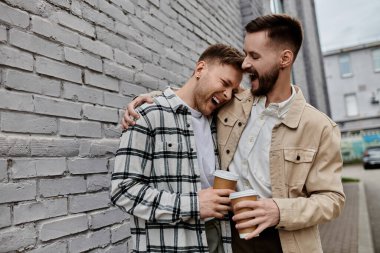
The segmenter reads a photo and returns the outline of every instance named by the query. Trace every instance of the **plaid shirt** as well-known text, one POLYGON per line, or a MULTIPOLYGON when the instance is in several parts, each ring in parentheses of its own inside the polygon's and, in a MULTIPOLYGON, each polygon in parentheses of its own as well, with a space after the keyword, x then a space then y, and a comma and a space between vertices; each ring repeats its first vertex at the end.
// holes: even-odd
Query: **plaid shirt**
MULTIPOLYGON (((123 210, 132 215, 131 222, 131 232, 134 245, 134 252, 208 252, 204 221, 200 219, 199 202, 197 192, 201 189, 200 174, 197 161, 195 140, 191 122, 191 114, 187 107, 181 103, 172 90, 166 89, 162 96, 154 98, 155 104, 146 104, 137 109, 141 116, 139 120, 122 135, 119 149, 116 154, 115 166, 112 179, 111 201, 123 210)), ((231 252, 231 239, 229 223, 226 217, 221 223, 223 245, 226 253, 231 252)), ((219 163, 215 138, 216 128, 213 121, 211 127, 215 150, 216 165, 219 169, 219 163)))

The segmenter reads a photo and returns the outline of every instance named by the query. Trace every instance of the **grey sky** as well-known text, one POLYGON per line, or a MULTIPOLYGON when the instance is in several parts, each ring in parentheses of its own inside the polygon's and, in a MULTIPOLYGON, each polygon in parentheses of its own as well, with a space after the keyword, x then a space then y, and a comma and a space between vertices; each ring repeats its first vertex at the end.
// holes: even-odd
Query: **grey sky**
POLYGON ((319 33, 321 41, 322 51, 326 51, 375 41, 380 41, 380 0, 315 0, 316 11, 319 29, 319 33))

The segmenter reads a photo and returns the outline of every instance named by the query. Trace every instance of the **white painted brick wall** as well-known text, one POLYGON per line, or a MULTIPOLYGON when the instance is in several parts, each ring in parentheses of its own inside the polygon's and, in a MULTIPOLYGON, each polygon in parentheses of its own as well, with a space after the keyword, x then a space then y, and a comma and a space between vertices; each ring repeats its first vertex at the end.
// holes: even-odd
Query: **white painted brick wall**
POLYGON ((36 229, 31 225, 26 225, 28 226, 18 227, 13 227, 2 229, 2 231, 0 239, 0 248, 2 252, 11 252, 20 249, 33 246, 36 243, 37 233, 36 229))
POLYGON ((69 211, 72 213, 77 213, 82 212, 108 207, 110 204, 109 194, 108 191, 107 192, 103 192, 95 193, 84 195, 80 195, 70 196, 69 201, 69 211))
POLYGON ((81 66, 90 68, 91 69, 97 71, 102 71, 102 60, 99 58, 83 52, 82 51, 67 47, 64 48, 65 58, 66 60, 75 64, 81 65, 81 66))
POLYGON ((110 174, 105 175, 103 174, 99 174, 97 175, 91 175, 87 176, 87 191, 89 192, 93 192, 103 190, 108 190, 110 186, 111 178, 110 174))
POLYGON ((72 29, 89 36, 91 37, 95 37, 95 30, 93 26, 89 23, 83 20, 64 11, 59 11, 54 13, 53 18, 56 18, 58 21, 58 23, 64 26, 72 29))
POLYGON ((0 159, 0 182, 7 182, 8 180, 7 162, 7 160, 3 159, 2 159, 0 159))
POLYGON ((102 247, 109 244, 110 242, 110 231, 108 228, 102 230, 96 231, 87 235, 82 235, 74 238, 69 241, 69 252, 71 253, 82 252, 87 251, 91 249, 102 247))
POLYGON ((63 92, 62 96, 67 99, 74 101, 86 102, 89 103, 94 104, 98 104, 102 105, 104 103, 103 96, 103 91, 92 88, 87 87, 72 83, 67 82, 63 82, 63 92))
POLYGON ((117 110, 112 108, 95 106, 89 105, 84 105, 83 108, 83 117, 86 119, 101 121, 106 122, 110 122, 117 123, 119 120, 118 116, 118 112, 117 110))
POLYGON ((100 88, 107 89, 105 90, 118 91, 119 89, 118 83, 117 79, 112 78, 101 74, 99 74, 85 70, 85 84, 86 84, 100 88))
POLYGON ((31 152, 30 141, 29 139, 23 139, 15 137, 8 137, 0 136, 0 156, 4 157, 21 156, 30 156, 31 152))
POLYGON ((67 243, 62 241, 58 241, 53 243, 40 246, 33 250, 27 252, 32 253, 53 253, 51 252, 58 253, 66 253, 67 251, 67 243))
POLYGON ((16 205, 13 210, 14 218, 14 224, 19 224, 27 222, 45 219, 64 215, 68 215, 67 204, 67 198, 57 198, 59 199, 44 200, 37 202, 28 203, 16 205))
POLYGON ((70 136, 83 137, 87 137, 100 138, 101 136, 101 124, 98 122, 81 121, 65 120, 64 121, 63 119, 59 121, 59 134, 62 136, 70 136))
POLYGON ((111 242, 114 243, 125 239, 131 236, 130 228, 130 224, 123 224, 121 225, 116 225, 111 228, 111 242))
POLYGON ((61 42, 68 45, 76 47, 79 43, 79 34, 77 34, 61 27, 54 23, 53 23, 46 19, 36 16, 32 16, 31 22, 32 24, 32 31, 38 34, 42 35, 55 41, 61 42))
POLYGON ((0 26, 0 42, 6 42, 7 40, 7 31, 5 26, 0 26))
POLYGON ((41 179, 39 183, 39 194, 43 197, 48 197, 55 196, 72 194, 77 193, 82 193, 86 192, 86 182, 84 178, 80 177, 76 176, 78 177, 72 177, 52 179, 41 179))
POLYGON ((39 232, 39 237, 42 241, 46 241, 57 238, 78 233, 84 231, 88 229, 88 220, 86 214, 80 214, 76 215, 72 215, 62 218, 53 219, 49 221, 42 223, 39 232))
POLYGON ((18 26, 22 28, 26 28, 29 24, 29 16, 27 12, 17 9, 11 7, 3 3, 0 3, 0 20, 8 24, 18 26))
POLYGON ((0 188, 1 192, 0 199, 0 203, 4 203, 15 202, 25 200, 30 200, 35 199, 36 195, 36 181, 23 181, 25 182, 11 183, 0 183, 0 188))
POLYGON ((69 170, 71 174, 87 174, 100 173, 104 173, 108 172, 108 170, 107 166, 108 160, 107 159, 99 158, 74 158, 76 159, 72 159, 68 160, 68 170, 69 170))
POLYGON ((21 113, 5 112, 1 112, 1 123, 0 127, 2 131, 7 132, 31 133, 49 134, 53 134, 57 133, 57 120, 52 117, 41 116, 32 114, 21 113))
POLYGON ((113 208, 105 211, 96 212, 91 214, 90 217, 90 228, 92 229, 96 229, 100 228, 114 224, 119 224, 126 220, 129 216, 129 215, 125 213, 118 208, 113 208))
POLYGON ((0 90, 0 108, 3 109, 8 109, 18 111, 27 111, 32 112, 34 111, 33 96, 30 94, 26 94, 8 91, 9 90, 0 90))
POLYGON ((110 204, 109 193, 111 173, 121 134, 120 121, 126 105, 136 95, 167 86, 180 86, 191 74, 199 55, 211 42, 229 42, 238 47, 242 44, 243 29, 241 25, 240 5, 226 0, 199 2, 160 0, 37 0, 2 0, 0 4, 0 109, 0 252, 67 253, 76 252, 131 252, 129 215, 110 204))
POLYGON ((9 32, 10 37, 9 40, 10 44, 22 49, 58 60, 62 59, 63 53, 62 47, 55 43, 50 42, 34 35, 23 32, 16 29, 11 29, 9 32))
POLYGON ((11 48, 7 46, 3 45, 0 45, 0 61, 3 65, 7 65, 8 66, 27 70, 32 71, 33 69, 33 57, 31 54, 23 52, 17 49, 11 48))
POLYGON ((45 58, 41 57, 36 57, 36 71, 37 73, 46 75, 62 79, 69 81, 80 83, 82 82, 82 76, 81 78, 82 73, 80 68, 72 66, 45 58))
POLYGON ((59 97, 61 93, 61 82, 53 79, 39 76, 29 72, 24 72, 11 69, 4 71, 3 76, 3 82, 5 86, 12 89, 30 92, 48 96, 59 97))
POLYGON ((66 158, 43 158, 37 159, 23 158, 20 159, 14 159, 10 160, 11 162, 10 171, 12 178, 16 179, 29 178, 39 177, 58 176, 62 176, 66 170, 66 158))
MULTIPOLYGON (((32 156, 39 157, 67 157, 78 156, 80 144, 78 139, 66 139, 38 138, 34 138, 30 140, 30 152, 32 156)), ((1 143, 1 138, 0 141, 1 143)))
POLYGON ((6 227, 11 225, 11 208, 9 206, 5 205, 0 205, 0 228, 6 227))

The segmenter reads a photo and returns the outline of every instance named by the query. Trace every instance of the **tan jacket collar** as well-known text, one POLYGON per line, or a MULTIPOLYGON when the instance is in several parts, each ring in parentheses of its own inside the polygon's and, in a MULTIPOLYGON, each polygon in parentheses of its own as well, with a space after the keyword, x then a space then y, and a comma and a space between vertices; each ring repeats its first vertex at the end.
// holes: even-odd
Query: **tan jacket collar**
MULTIPOLYGON (((281 122, 290 128, 297 128, 300 122, 301 116, 303 112, 306 102, 302 92, 297 86, 294 86, 296 91, 296 94, 294 99, 286 116, 285 117, 281 122)), ((244 104, 243 102, 243 110, 246 118, 248 118, 252 108, 252 106, 254 102, 254 98, 251 92, 251 89, 248 89, 242 92, 238 93, 237 92, 234 96, 240 101, 245 102, 244 104)))
POLYGON ((240 101, 242 101, 243 108, 245 119, 248 119, 249 116, 252 108, 253 102, 253 96, 251 92, 251 89, 248 89, 242 92, 238 93, 237 92, 234 96, 240 101))
POLYGON ((306 105, 306 102, 302 92, 297 86, 295 86, 296 92, 296 94, 294 99, 290 107, 290 108, 282 122, 284 124, 290 128, 297 128, 300 122, 302 114, 306 105))

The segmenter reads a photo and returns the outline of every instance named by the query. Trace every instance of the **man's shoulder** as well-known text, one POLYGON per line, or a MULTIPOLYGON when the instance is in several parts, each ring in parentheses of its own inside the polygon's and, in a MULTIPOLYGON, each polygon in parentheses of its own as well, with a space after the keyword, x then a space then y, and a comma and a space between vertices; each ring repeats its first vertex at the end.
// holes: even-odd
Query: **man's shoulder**
POLYGON ((145 103, 135 109, 140 113, 149 114, 155 113, 159 113, 159 111, 168 110, 170 109, 170 105, 167 99, 164 95, 160 95, 153 98, 153 103, 145 103))
POLYGON ((314 122, 319 125, 321 125, 325 124, 330 125, 334 128, 337 124, 327 115, 323 112, 319 110, 313 106, 308 103, 306 103, 305 108, 303 115, 305 117, 310 121, 314 122))

